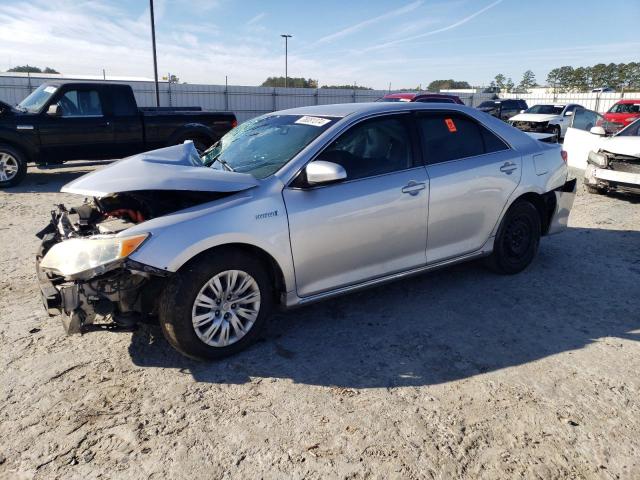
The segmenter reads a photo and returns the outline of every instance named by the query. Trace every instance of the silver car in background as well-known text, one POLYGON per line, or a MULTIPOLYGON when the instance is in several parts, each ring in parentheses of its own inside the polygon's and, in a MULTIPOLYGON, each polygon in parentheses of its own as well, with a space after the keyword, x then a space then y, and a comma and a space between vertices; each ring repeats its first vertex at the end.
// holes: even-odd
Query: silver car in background
POLYGON ((51 314, 61 313, 68 334, 96 328, 104 318, 128 327, 146 316, 157 316, 167 340, 183 354, 197 358, 220 358, 242 349, 256 339, 273 307, 292 307, 483 256, 498 273, 513 274, 527 268, 537 252, 541 236, 565 230, 577 183, 567 179, 566 159, 559 145, 543 143, 480 111, 455 104, 373 103, 306 107, 271 113, 249 121, 231 131, 200 158, 190 143, 127 158, 73 181, 61 191, 92 197, 80 206, 52 211, 52 223, 38 234, 43 241, 36 260, 44 304, 51 314))

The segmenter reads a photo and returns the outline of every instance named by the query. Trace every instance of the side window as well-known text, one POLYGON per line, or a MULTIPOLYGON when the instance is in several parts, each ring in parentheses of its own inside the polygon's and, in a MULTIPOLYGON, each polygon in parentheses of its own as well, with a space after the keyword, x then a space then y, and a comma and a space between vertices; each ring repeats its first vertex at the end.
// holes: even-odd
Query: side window
POLYGON ((410 135, 406 127, 406 121, 397 117, 387 117, 365 121, 352 127, 331 144, 318 158, 336 163, 344 167, 347 173, 347 179, 351 180, 383 174, 410 168, 413 164, 410 135))
POLYGON ((111 95, 110 94, 111 100, 112 112, 114 116, 130 116, 137 115, 138 111, 136 105, 132 104, 132 98, 129 92, 123 88, 112 88, 111 95))
POLYGON ((443 113, 419 117, 418 123, 421 134, 422 143, 425 159, 428 164, 441 163, 508 149, 507 145, 499 138, 487 129, 470 118, 454 113, 449 114, 443 113))
POLYGON ((96 90, 69 90, 61 97, 58 103, 61 109, 63 117, 86 116, 102 116, 102 109, 99 94, 96 90))

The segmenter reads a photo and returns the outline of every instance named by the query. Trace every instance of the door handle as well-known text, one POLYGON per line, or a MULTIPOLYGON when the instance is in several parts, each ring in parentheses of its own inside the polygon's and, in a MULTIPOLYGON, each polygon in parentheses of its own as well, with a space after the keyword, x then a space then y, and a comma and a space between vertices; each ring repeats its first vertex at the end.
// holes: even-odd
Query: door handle
POLYGON ((511 162, 506 162, 500 167, 500 171, 508 175, 509 175, 514 171, 517 169, 517 165, 515 163, 511 162))
POLYGON ((417 195, 420 191, 425 189, 426 187, 425 183, 410 181, 407 185, 402 188, 402 193, 406 193, 411 195, 413 196, 417 195))

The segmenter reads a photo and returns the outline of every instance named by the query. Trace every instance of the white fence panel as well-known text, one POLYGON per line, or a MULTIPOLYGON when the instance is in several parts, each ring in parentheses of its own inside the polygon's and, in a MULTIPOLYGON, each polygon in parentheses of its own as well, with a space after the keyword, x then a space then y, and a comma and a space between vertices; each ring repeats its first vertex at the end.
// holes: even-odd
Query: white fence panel
POLYGON ((588 109, 596 111, 600 113, 605 113, 614 104, 622 98, 636 99, 640 99, 640 92, 617 92, 591 93, 569 93, 527 94, 520 94, 506 93, 500 94, 500 98, 524 99, 530 107, 536 104, 559 104, 574 103, 579 104, 588 109))

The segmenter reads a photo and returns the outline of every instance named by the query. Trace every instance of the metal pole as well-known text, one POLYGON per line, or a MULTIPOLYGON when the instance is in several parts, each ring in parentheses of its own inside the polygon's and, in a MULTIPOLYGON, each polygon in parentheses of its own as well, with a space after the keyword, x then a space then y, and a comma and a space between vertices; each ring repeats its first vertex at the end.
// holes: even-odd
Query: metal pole
POLYGON ((154 16, 154 5, 153 0, 149 0, 150 4, 150 18, 151 24, 152 42, 153 54, 154 72, 155 86, 156 104, 158 108, 160 105, 159 89, 158 78, 157 61, 156 46, 155 31, 154 16))
POLYGON ((287 88, 288 82, 288 39, 292 37, 292 35, 288 34, 283 34, 281 35, 285 40, 285 88, 287 88))

